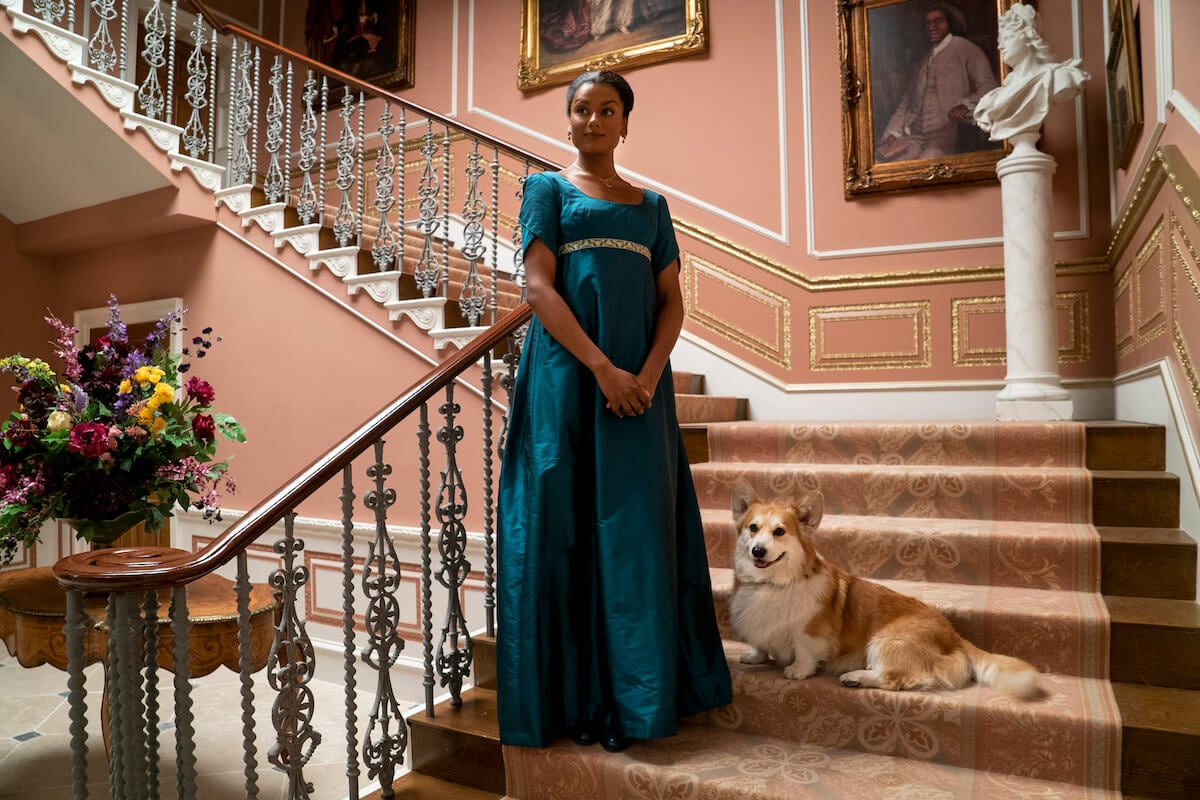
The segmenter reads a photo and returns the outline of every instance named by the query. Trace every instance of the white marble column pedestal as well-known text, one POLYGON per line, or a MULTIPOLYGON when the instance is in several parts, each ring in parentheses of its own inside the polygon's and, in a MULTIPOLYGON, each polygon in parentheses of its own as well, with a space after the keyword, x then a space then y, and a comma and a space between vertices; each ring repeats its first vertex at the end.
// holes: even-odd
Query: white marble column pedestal
POLYGON ((998 420, 1068 420, 1072 418, 1073 406, 1068 390, 1062 387, 1058 364, 1057 322, 1051 212, 1051 178, 1057 166, 1054 158, 1037 150, 1034 144, 1039 133, 1013 135, 1014 152, 997 162, 997 173, 1001 181, 1003 222, 1007 371, 1004 389, 997 395, 996 414, 998 420))

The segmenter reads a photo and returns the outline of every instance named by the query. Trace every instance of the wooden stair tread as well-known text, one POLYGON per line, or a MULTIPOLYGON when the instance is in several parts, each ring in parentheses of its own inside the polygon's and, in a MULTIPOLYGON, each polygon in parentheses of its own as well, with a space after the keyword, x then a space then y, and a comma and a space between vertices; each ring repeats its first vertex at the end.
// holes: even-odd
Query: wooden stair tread
POLYGON ((1200 692, 1174 688, 1140 685, 1113 681, 1112 686, 1122 718, 1123 725, 1127 728, 1134 728, 1200 737, 1200 692))
MULTIPOLYGON (((417 772, 411 772, 402 776, 393 783, 394 797, 398 800, 500 800, 501 795, 435 777, 417 772)), ((375 800, 382 797, 382 788, 368 795, 364 795, 364 800, 375 800)))
POLYGON ((1120 624, 1178 628, 1193 630, 1200 630, 1200 605, 1192 601, 1141 597, 1106 596, 1104 598, 1114 625, 1120 624))
POLYGON ((1125 543, 1143 545, 1177 546, 1195 549, 1197 545, 1195 540, 1180 528, 1165 528, 1097 526, 1097 531, 1102 541, 1108 543, 1125 543))
POLYGON ((499 733, 496 691, 477 687, 463 690, 461 707, 453 707, 447 701, 434 707, 436 716, 428 717, 423 714, 418 714, 409 718, 410 726, 436 728, 479 736, 499 742, 499 733))

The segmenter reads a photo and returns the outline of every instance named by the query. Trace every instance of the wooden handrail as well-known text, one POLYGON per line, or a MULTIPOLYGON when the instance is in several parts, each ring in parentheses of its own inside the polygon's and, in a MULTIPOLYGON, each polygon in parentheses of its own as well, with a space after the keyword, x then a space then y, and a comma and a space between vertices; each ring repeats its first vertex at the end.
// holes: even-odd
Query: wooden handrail
POLYGON ((52 570, 63 588, 77 591, 112 592, 145 591, 190 583, 213 571, 232 559, 294 508, 340 472, 384 434, 411 414, 530 318, 533 310, 527 303, 521 303, 468 345, 417 382, 348 437, 295 476, 225 531, 210 545, 199 553, 182 553, 164 548, 123 548, 75 554, 56 562, 52 570))
POLYGON ((462 132, 498 150, 536 165, 546 170, 558 170, 562 167, 536 154, 500 140, 458 120, 450 118, 407 100, 395 94, 317 61, 234 24, 220 21, 202 0, 186 0, 218 33, 235 35, 270 51, 298 61, 314 70, 371 95, 383 97, 416 113, 421 116, 462 132))

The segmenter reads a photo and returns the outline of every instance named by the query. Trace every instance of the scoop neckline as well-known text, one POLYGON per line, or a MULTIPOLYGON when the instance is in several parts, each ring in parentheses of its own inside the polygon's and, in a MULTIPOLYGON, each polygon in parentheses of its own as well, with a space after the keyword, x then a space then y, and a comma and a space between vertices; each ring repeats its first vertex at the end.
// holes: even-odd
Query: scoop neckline
POLYGON ((647 202, 647 196, 645 188, 639 189, 642 196, 641 200, 635 203, 630 203, 599 198, 587 193, 564 176, 558 171, 548 173, 553 175, 570 186, 576 191, 584 196, 597 202, 630 207, 637 207, 643 205, 647 202))

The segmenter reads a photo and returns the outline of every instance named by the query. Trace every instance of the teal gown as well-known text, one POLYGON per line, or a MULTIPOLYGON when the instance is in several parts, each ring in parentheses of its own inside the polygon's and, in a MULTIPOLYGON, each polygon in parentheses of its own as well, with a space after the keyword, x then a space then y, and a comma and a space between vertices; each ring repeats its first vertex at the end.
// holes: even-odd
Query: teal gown
MULTIPOLYGON (((590 371, 547 333, 535 317, 530 325, 511 402, 498 502, 498 695, 501 741, 507 745, 543 746, 581 724, 601 731, 611 725, 631 739, 673 736, 677 719, 731 702, 730 679, 716 623, 698 504, 677 421, 671 371, 667 365, 645 415, 620 418, 605 408, 605 399, 590 371)), ((678 258, 678 248, 665 199, 647 190, 640 204, 625 204, 591 198, 555 172, 528 177, 520 214, 524 247, 537 238, 558 254, 556 287, 587 334, 617 366, 636 375, 651 347, 656 313, 656 275, 678 258)))

